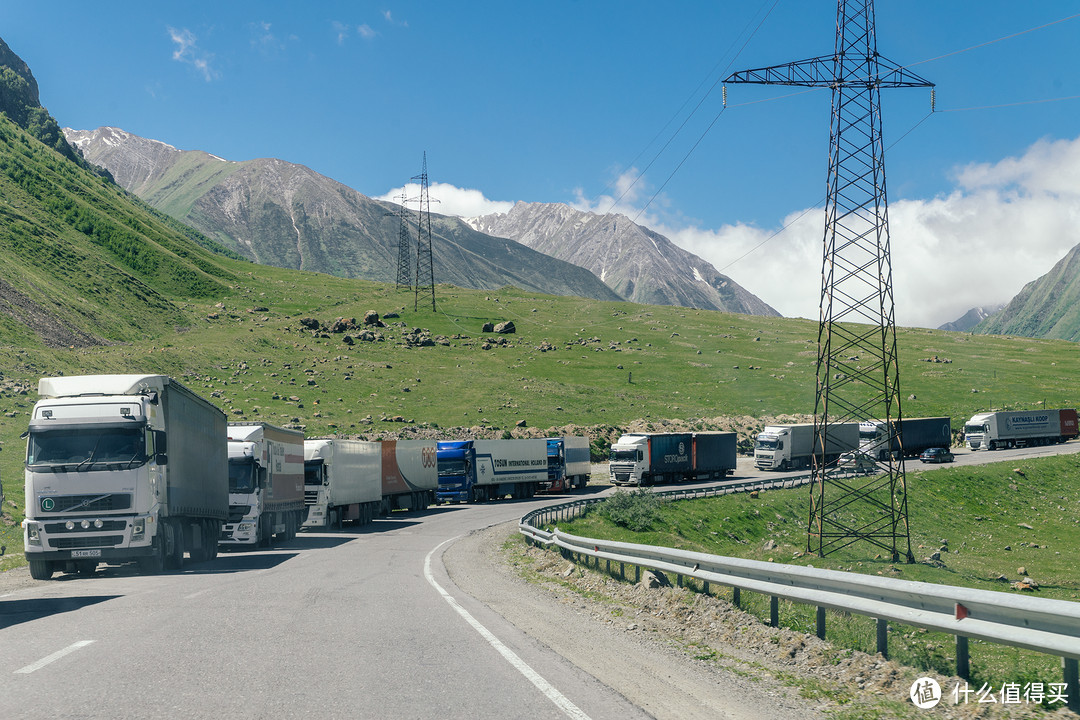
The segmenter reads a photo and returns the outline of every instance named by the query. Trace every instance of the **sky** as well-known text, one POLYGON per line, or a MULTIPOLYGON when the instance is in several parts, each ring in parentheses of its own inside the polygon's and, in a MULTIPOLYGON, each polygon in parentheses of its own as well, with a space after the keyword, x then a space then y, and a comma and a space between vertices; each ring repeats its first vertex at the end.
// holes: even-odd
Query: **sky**
MULTIPOLYGON (((665 3, 630 0, 547 0, 541 3, 228 0, 173 3, 0 0, 0 37, 28 64, 38 81, 42 103, 62 126, 90 130, 103 125, 232 160, 274 157, 307 166, 370 197, 393 199, 421 170, 425 153, 434 212, 466 216, 506 211, 516 202, 559 202, 590 211, 622 213, 695 253, 788 317, 818 318, 831 98, 828 90, 722 83, 732 72, 832 54, 837 4, 823 0, 759 0, 665 3)), ((1032 3, 998 0, 880 0, 875 4, 878 52, 936 84, 934 89, 884 89, 882 107, 896 318, 900 325, 933 327, 958 318, 972 307, 1003 303, 1052 267, 1080 238, 1080 0, 1032 3)))

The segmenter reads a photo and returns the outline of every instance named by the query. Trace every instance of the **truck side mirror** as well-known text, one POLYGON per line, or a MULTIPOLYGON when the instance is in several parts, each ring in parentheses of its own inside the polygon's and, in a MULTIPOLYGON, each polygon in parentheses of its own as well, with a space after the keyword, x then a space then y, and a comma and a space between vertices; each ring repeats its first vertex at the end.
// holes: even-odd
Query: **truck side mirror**
POLYGON ((266 468, 258 468, 258 484, 260 489, 266 489, 268 486, 268 481, 267 472, 266 468))
POLYGON ((165 431, 159 430, 153 431, 154 437, 154 446, 156 455, 155 462, 159 465, 167 465, 167 435, 165 431))

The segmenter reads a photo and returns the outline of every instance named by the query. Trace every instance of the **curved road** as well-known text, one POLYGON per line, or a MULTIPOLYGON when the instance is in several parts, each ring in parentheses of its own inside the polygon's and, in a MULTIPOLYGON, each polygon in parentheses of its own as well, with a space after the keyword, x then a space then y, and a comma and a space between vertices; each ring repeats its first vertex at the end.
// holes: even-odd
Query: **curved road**
MULTIPOLYGON (((306 534, 266 551, 224 553, 214 562, 188 565, 182 572, 142 577, 126 567, 101 567, 92 579, 65 575, 48 582, 14 582, 23 569, 0 576, 0 715, 4 717, 198 717, 523 718, 646 718, 648 714, 457 588, 444 569, 441 555, 454 540, 474 530, 509 521, 557 498, 433 508, 423 514, 399 515, 353 531, 306 534)), ((1080 450, 1080 442, 1029 450, 958 452, 958 463, 986 462, 1080 450)), ((763 716, 775 717, 768 707, 758 707, 763 716)), ((742 479, 755 474, 739 466, 742 479)))

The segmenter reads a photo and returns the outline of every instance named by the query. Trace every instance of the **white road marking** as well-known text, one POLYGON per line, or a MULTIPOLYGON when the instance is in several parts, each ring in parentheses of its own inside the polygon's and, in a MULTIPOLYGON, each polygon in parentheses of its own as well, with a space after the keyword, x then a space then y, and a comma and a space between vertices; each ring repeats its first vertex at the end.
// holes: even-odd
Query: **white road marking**
POLYGON ((77 642, 42 659, 32 664, 23 667, 13 672, 13 674, 29 674, 77 650, 94 642, 93 640, 86 640, 77 642))
POLYGON ((456 537, 442 542, 427 554, 424 563, 424 574, 426 579, 440 594, 456 612, 460 615, 497 651, 516 669, 533 684, 567 716, 576 720, 590 720, 589 716, 563 695, 477 620, 464 608, 442 587, 438 584, 431 573, 430 561, 433 554, 445 544, 456 539, 456 537))
POLYGON ((185 600, 189 600, 211 591, 213 588, 207 588, 185 596, 184 597, 185 600))

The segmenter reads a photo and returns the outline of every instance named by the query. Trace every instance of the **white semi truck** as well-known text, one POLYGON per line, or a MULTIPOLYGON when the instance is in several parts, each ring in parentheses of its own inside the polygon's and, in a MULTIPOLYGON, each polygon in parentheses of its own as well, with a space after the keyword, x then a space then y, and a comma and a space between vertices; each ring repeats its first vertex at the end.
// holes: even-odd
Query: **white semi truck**
POLYGON ((895 459, 899 459, 901 452, 906 457, 916 457, 925 450, 936 447, 949 448, 952 443, 951 419, 947 417, 928 417, 924 418, 902 418, 899 422, 899 433, 890 433, 888 424, 881 420, 860 421, 860 452, 878 461, 885 461, 890 455, 895 459))
POLYGON ((308 512, 303 526, 308 528, 338 526, 345 522, 369 523, 379 514, 381 507, 381 482, 380 478, 381 448, 378 443, 334 438, 330 439, 306 439, 304 445, 304 478, 305 502, 308 512))
POLYGON ((24 523, 25 552, 33 579, 49 579, 56 570, 92 574, 98 564, 137 561, 143 572, 160 572, 163 567, 182 567, 186 552, 197 562, 214 558, 221 526, 228 514, 228 472, 225 413, 169 377, 160 375, 97 375, 42 378, 38 388, 41 399, 34 407, 29 425, 25 469, 26 519, 24 523))
MULTIPOLYGON (((766 426, 756 438, 754 453, 755 466, 761 469, 786 471, 810 468, 815 451, 815 436, 814 423, 766 426)), ((824 450, 824 462, 827 467, 835 462, 841 454, 856 450, 859 445, 859 423, 831 423, 826 431, 827 444, 824 450)))
POLYGON ((1026 411, 999 411, 976 414, 965 423, 965 441, 970 450, 985 449, 992 450, 1019 446, 1028 447, 1064 442, 1078 436, 1078 415, 1075 408, 1026 411))
POLYGON ((243 545, 270 546, 275 535, 285 540, 293 538, 304 520, 304 434, 299 430, 283 428, 266 423, 228 423, 229 515, 219 541, 222 546, 243 545))

